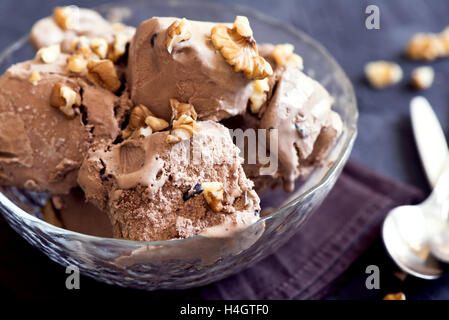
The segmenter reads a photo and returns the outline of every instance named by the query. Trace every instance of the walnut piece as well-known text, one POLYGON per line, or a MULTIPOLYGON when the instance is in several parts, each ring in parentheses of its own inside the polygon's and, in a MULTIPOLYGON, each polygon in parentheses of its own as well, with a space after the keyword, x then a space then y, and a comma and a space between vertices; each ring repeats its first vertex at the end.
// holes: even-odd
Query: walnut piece
POLYGON ((82 54, 76 54, 71 56, 67 57, 67 70, 74 73, 80 73, 84 71, 86 69, 87 65, 87 61, 82 54))
POLYGON ((169 127, 169 123, 163 119, 162 119, 151 115, 146 117, 145 122, 150 128, 151 126, 152 131, 155 132, 163 130, 169 127))
POLYGON ((258 50, 248 21, 246 17, 237 16, 232 29, 222 24, 217 25, 211 29, 211 39, 214 46, 222 55, 225 59, 227 63, 234 67, 235 72, 243 72, 244 76, 249 79, 262 79, 274 74, 271 66, 263 57, 259 56, 258 50))
POLYGON ((87 75, 88 79, 111 91, 111 92, 115 92, 121 87, 121 83, 118 77, 116 70, 112 61, 107 59, 105 60, 89 60, 87 65, 88 73, 87 75))
POLYGON ((172 112, 171 122, 177 119, 183 114, 190 116, 193 120, 197 120, 197 114, 192 104, 184 103, 181 102, 176 99, 170 99, 170 104, 172 112))
POLYGON ((191 37, 191 26, 188 20, 184 18, 180 19, 182 20, 177 19, 169 26, 167 30, 167 34, 166 43, 167 51, 171 54, 174 47, 178 42, 189 40, 191 37))
POLYGON ((406 48, 406 53, 411 59, 418 60, 423 60, 432 61, 436 59, 445 57, 449 57, 449 27, 448 27, 439 33, 420 33, 416 34, 410 39, 406 48))
POLYGON ((213 211, 217 213, 222 211, 223 209, 223 202, 222 204, 224 194, 223 185, 222 183, 218 182, 205 182, 201 184, 204 191, 203 194, 205 199, 209 206, 212 210, 213 211))
POLYGON ((165 129, 169 126, 168 122, 162 119, 155 117, 153 113, 144 105, 140 104, 133 108, 130 114, 129 122, 127 127, 122 131, 122 137, 125 139, 132 138, 145 137, 155 132, 165 129))
MULTIPOLYGON (((91 41, 90 39, 89 39, 85 36, 78 36, 80 37, 76 37, 71 41, 70 46, 70 52, 74 54, 77 54, 83 56, 86 60, 91 59, 97 59, 99 58, 99 54, 91 49, 92 45, 91 46, 92 41, 96 40, 97 40, 97 38, 91 41)), ((107 44, 106 42, 106 46, 107 48, 107 44)))
POLYGON ((126 46, 130 39, 123 33, 119 33, 119 34, 114 35, 114 40, 110 47, 109 53, 108 54, 108 58, 113 61, 116 62, 125 54, 126 50, 126 46))
POLYGON ((244 16, 236 16, 236 18, 233 26, 238 34, 243 37, 253 37, 253 32, 250 26, 249 20, 244 16))
POLYGON ((268 78, 266 78, 262 80, 255 80, 253 86, 253 92, 249 99, 250 99, 250 111, 254 114, 258 114, 262 106, 266 103, 267 99, 267 95, 270 89, 268 81, 268 78))
POLYGON ((153 132, 151 128, 152 127, 147 126, 145 127, 141 127, 133 131, 133 132, 129 138, 132 139, 136 139, 142 137, 146 137, 152 134, 153 132))
POLYGON ((55 44, 47 47, 42 48, 37 51, 36 56, 39 59, 43 62, 47 64, 55 62, 59 56, 61 51, 60 50, 60 46, 59 44, 55 44))
POLYGON ((85 36, 75 36, 71 41, 69 46, 72 53, 76 52, 78 49, 83 48, 89 48, 90 44, 90 43, 89 39, 85 36))
POLYGON ((397 293, 388 294, 382 299, 385 300, 406 300, 405 294, 401 292, 399 292, 397 293))
POLYGON ((123 31, 126 27, 126 25, 120 22, 116 22, 112 24, 113 29, 116 31, 123 31))
POLYGON ((105 59, 107 55, 108 51, 108 44, 105 38, 94 38, 90 43, 90 49, 101 59, 105 59))
POLYGON ((449 56, 449 27, 447 27, 438 35, 444 51, 443 56, 445 57, 449 56))
POLYGON ((37 84, 41 79, 40 73, 37 71, 33 71, 30 76, 28 80, 30 80, 28 81, 34 85, 38 85, 37 84))
POLYGON ((167 143, 177 143, 183 140, 189 139, 197 132, 201 130, 200 126, 196 123, 197 115, 193 105, 179 102, 178 100, 174 99, 170 99, 170 103, 172 110, 172 128, 169 135, 167 137, 167 143))
POLYGON ((282 66, 286 64, 287 63, 292 63, 298 67, 302 70, 303 68, 303 58, 298 55, 294 53, 294 46, 291 44, 286 43, 288 44, 284 44, 276 45, 270 55, 272 56, 278 66, 282 66))
POLYGON ((407 46, 406 51, 407 55, 412 59, 417 60, 423 60, 432 61, 438 58, 445 56, 445 47, 441 39, 438 35, 433 34, 429 34, 419 33, 412 37, 407 46))
POLYGON ((422 66, 424 67, 419 67, 413 70, 411 77, 411 82, 414 87, 418 90, 423 90, 427 89, 431 87, 434 81, 435 73, 432 67, 428 66, 422 66))
POLYGON ((77 7, 73 6, 67 6, 65 7, 56 7, 53 12, 53 18, 55 22, 61 29, 66 30, 71 30, 75 28, 79 18, 79 12, 77 7))
POLYGON ((147 117, 153 115, 149 109, 145 106, 141 104, 139 104, 132 109, 130 113, 129 120, 127 127, 122 131, 122 137, 123 139, 127 139, 133 136, 133 133, 141 128, 147 127, 145 121, 147 117))
POLYGON ((380 89, 393 85, 399 82, 402 78, 403 73, 401 67, 397 64, 392 62, 382 61, 376 61, 368 63, 365 67, 365 72, 367 79, 373 87, 380 89))
POLYGON ((54 86, 51 93, 50 102, 51 106, 58 109, 65 114, 68 119, 73 119, 76 114, 73 106, 81 106, 81 98, 79 94, 70 87, 58 81, 54 86))

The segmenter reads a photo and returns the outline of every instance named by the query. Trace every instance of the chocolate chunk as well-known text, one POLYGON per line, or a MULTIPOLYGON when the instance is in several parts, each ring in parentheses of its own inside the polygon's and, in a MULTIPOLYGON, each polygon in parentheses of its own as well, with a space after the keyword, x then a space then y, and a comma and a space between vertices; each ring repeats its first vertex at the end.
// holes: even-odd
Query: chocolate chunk
POLYGON ((192 198, 197 195, 201 194, 203 191, 202 185, 199 183, 192 188, 191 188, 185 192, 184 192, 183 196, 183 200, 186 201, 192 198))
POLYGON ((150 43, 151 43, 151 47, 153 48, 155 44, 154 42, 158 35, 158 33, 154 33, 151 38, 150 43))
POLYGON ((307 135, 306 131, 303 126, 302 126, 297 123, 295 123, 295 127, 300 137, 303 139, 307 138, 308 135, 307 135))

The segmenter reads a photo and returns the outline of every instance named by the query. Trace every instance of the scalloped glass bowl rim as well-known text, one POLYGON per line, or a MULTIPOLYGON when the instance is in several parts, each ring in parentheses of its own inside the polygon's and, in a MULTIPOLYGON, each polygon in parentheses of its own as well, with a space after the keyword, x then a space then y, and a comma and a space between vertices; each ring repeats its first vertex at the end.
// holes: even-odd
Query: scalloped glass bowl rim
MULTIPOLYGON (((232 7, 237 11, 243 14, 252 15, 265 22, 280 29, 285 29, 298 37, 303 41, 308 43, 327 58, 329 62, 341 73, 341 80, 349 95, 348 103, 353 105, 355 113, 351 119, 352 121, 345 125, 348 131, 346 140, 341 150, 336 159, 323 176, 316 184, 305 191, 297 197, 266 216, 262 217, 252 225, 246 228, 250 228, 259 223, 261 223, 272 218, 285 209, 294 206, 312 193, 319 189, 328 182, 336 171, 344 164, 350 153, 357 134, 357 128, 358 110, 354 90, 350 81, 340 66, 325 48, 319 43, 313 39, 304 32, 289 24, 283 23, 271 17, 252 9, 234 4, 226 6, 227 8, 232 7)), ((207 238, 200 235, 184 239, 177 239, 161 241, 135 241, 122 239, 108 238, 88 235, 57 227, 28 213, 23 210, 10 200, 7 196, 0 192, 0 201, 14 212, 24 219, 32 221, 42 228, 55 233, 64 234, 85 240, 98 241, 104 242, 104 244, 127 245, 173 245, 198 238, 207 238)), ((133 1, 104 4, 93 9, 101 11, 117 7, 131 7, 139 4, 148 5, 157 4, 171 6, 181 5, 185 6, 192 5, 198 5, 211 7, 217 9, 226 7, 220 4, 201 1, 193 1, 183 2, 175 0, 169 0, 167 1, 133 1)), ((19 49, 27 43, 29 38, 27 33, 0 53, 0 63, 6 59, 10 54, 19 49)))

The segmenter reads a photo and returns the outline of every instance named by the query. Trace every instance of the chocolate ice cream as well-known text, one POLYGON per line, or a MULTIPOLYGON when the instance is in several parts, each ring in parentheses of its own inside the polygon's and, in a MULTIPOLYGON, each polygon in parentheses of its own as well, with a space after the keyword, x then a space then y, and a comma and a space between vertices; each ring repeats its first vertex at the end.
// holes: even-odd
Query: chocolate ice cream
POLYGON ((105 38, 109 43, 117 30, 121 28, 119 25, 114 25, 105 20, 100 14, 93 10, 73 7, 60 7, 55 9, 53 15, 42 19, 36 22, 33 26, 30 33, 30 40, 34 47, 38 49, 52 45, 61 43, 63 51, 69 52, 69 44, 75 37, 84 36, 92 39, 98 37, 105 38))
POLYGON ((201 130, 189 140, 185 140, 176 144, 167 143, 168 131, 155 133, 143 138, 127 140, 120 144, 91 151, 81 167, 78 182, 86 193, 87 198, 103 210, 108 212, 114 228, 114 237, 135 240, 166 240, 176 238, 184 238, 205 232, 211 228, 218 228, 224 233, 230 234, 234 231, 245 227, 258 220, 259 198, 253 190, 253 183, 246 178, 242 168, 238 149, 233 144, 226 127, 212 121, 198 122, 201 130), (222 199, 217 202, 210 202, 208 196, 210 189, 215 187, 222 188, 222 199))
POLYGON ((320 161, 312 156, 315 148, 321 149, 315 151, 315 156, 320 155, 322 151, 332 145, 341 132, 342 126, 339 116, 331 110, 332 98, 322 85, 304 74, 296 65, 287 64, 277 70, 278 78, 275 91, 261 119, 259 128, 268 129, 274 128, 278 130, 279 138, 278 154, 280 174, 284 183, 284 188, 288 191, 293 191, 294 183, 303 170, 303 166, 306 161, 320 161), (321 140, 319 146, 314 146, 319 136, 321 140))
POLYGON ((238 128, 255 130, 262 129, 269 131, 276 129, 278 137, 278 146, 271 148, 268 133, 266 144, 268 154, 275 152, 279 166, 275 173, 268 175, 261 175, 260 170, 264 165, 257 159, 256 163, 248 163, 248 153, 246 149, 244 167, 246 175, 256 183, 256 191, 260 192, 269 186, 273 188, 283 185, 285 190, 289 192, 293 191, 295 181, 300 177, 305 178, 316 166, 320 165, 324 157, 340 135, 342 128, 342 122, 340 116, 335 112, 331 110, 333 99, 322 85, 302 72, 302 59, 294 54, 290 45, 280 45, 262 44, 259 51, 273 66, 274 74, 266 80, 265 95, 254 114, 254 108, 250 108, 239 116, 223 121, 224 126, 234 129, 238 128))
POLYGON ((96 206, 86 201, 83 191, 79 188, 73 188, 69 194, 54 196, 50 199, 42 210, 43 219, 50 223, 65 229, 89 235, 101 237, 113 238, 112 226, 106 213, 102 212, 96 206))
MULTIPOLYGON (((240 252, 253 244, 263 232, 264 224, 260 223, 255 230, 232 237, 259 220, 259 197, 256 192, 267 186, 274 187, 283 184, 286 190, 292 191, 297 177, 305 175, 321 162, 340 134, 342 127, 340 116, 331 110, 332 98, 323 86, 302 72, 303 62, 291 44, 257 46, 247 17, 237 16, 233 24, 194 21, 168 17, 157 17, 144 21, 134 35, 134 28, 110 23, 92 10, 64 7, 55 9, 53 16, 38 21, 32 28, 30 39, 38 51, 35 59, 14 65, 0 78, 0 183, 36 191, 49 191, 54 209, 48 221, 71 230, 95 235, 146 241, 181 239, 199 235, 222 240, 208 243, 208 254, 221 246, 213 257, 218 259, 232 241, 232 252, 240 252), (252 144, 275 156, 277 170, 268 174, 260 172, 267 165, 260 162, 242 164, 243 158, 228 128, 266 132, 266 141, 257 134, 252 144), (271 145, 270 131, 278 134, 278 146, 271 145)), ((156 251, 147 248, 122 259, 128 262, 156 255, 156 251)), ((251 149, 247 145, 243 157, 247 160, 251 149)))
POLYGON ((211 40, 211 30, 218 24, 209 22, 188 21, 191 37, 187 40, 176 43, 169 53, 167 46, 167 39, 169 35, 169 27, 178 19, 156 17, 144 22, 138 27, 130 47, 128 63, 129 67, 127 79, 131 94, 131 98, 135 104, 144 104, 157 116, 170 120, 170 110, 169 99, 174 98, 194 105, 200 120, 213 120, 218 121, 244 112, 247 106, 248 100, 252 92, 252 80, 247 78, 240 72, 235 72, 233 68, 214 46, 211 40))
POLYGON ((96 84, 87 81, 84 76, 77 76, 68 72, 66 68, 66 55, 61 53, 53 63, 44 63, 39 58, 14 65, 0 78, 0 184, 11 185, 38 191, 49 191, 56 194, 65 193, 77 185, 77 175, 84 156, 91 145, 101 141, 113 141, 120 133, 121 119, 116 119, 115 114, 124 114, 120 109, 120 99, 109 91, 96 84), (68 119, 66 114, 51 105, 53 90, 58 83, 63 85, 79 99, 79 106, 69 106, 74 118, 68 119))

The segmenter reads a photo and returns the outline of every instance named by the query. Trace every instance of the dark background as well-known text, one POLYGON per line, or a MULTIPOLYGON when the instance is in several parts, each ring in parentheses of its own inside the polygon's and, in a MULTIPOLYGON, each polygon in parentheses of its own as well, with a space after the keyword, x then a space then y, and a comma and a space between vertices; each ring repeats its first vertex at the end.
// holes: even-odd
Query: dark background
MULTIPOLYGON (((409 101, 416 93, 409 86, 408 82, 411 69, 422 64, 410 61, 403 57, 402 53, 408 39, 416 32, 439 32, 449 25, 449 1, 445 0, 373 0, 369 1, 353 0, 240 0, 216 1, 223 3, 234 3, 253 8, 300 28, 324 45, 342 66, 354 85, 360 110, 359 135, 351 157, 380 173, 392 178, 415 186, 427 192, 429 191, 419 160, 412 136, 409 114, 409 101), (366 62, 379 59, 394 60, 402 65, 404 73, 404 79, 398 86, 381 91, 373 90, 366 83, 363 76, 363 67, 366 62), (381 30, 366 30, 365 25, 365 8, 371 4, 379 6, 381 15, 381 30)), ((379 239, 350 269, 341 280, 343 286, 330 299, 340 299, 344 298, 361 299, 365 298, 380 299, 384 292, 403 290, 409 299, 449 299, 449 277, 433 281, 427 281, 409 278, 404 282, 400 282, 392 275, 395 268, 387 256, 379 239), (382 292, 374 290, 370 291, 365 288, 365 267, 371 264, 379 265, 381 272, 381 284, 382 292)), ((0 50, 29 31, 33 23, 38 19, 51 14, 53 6, 73 4, 83 7, 92 7, 100 4, 119 1, 86 1, 47 1, 0 0, 0 50)), ((436 81, 432 88, 422 93, 433 105, 446 133, 449 131, 449 93, 447 89, 449 76, 449 59, 432 63, 436 72, 436 81)), ((54 275, 62 280, 65 276, 61 267, 61 275, 54 275)))

